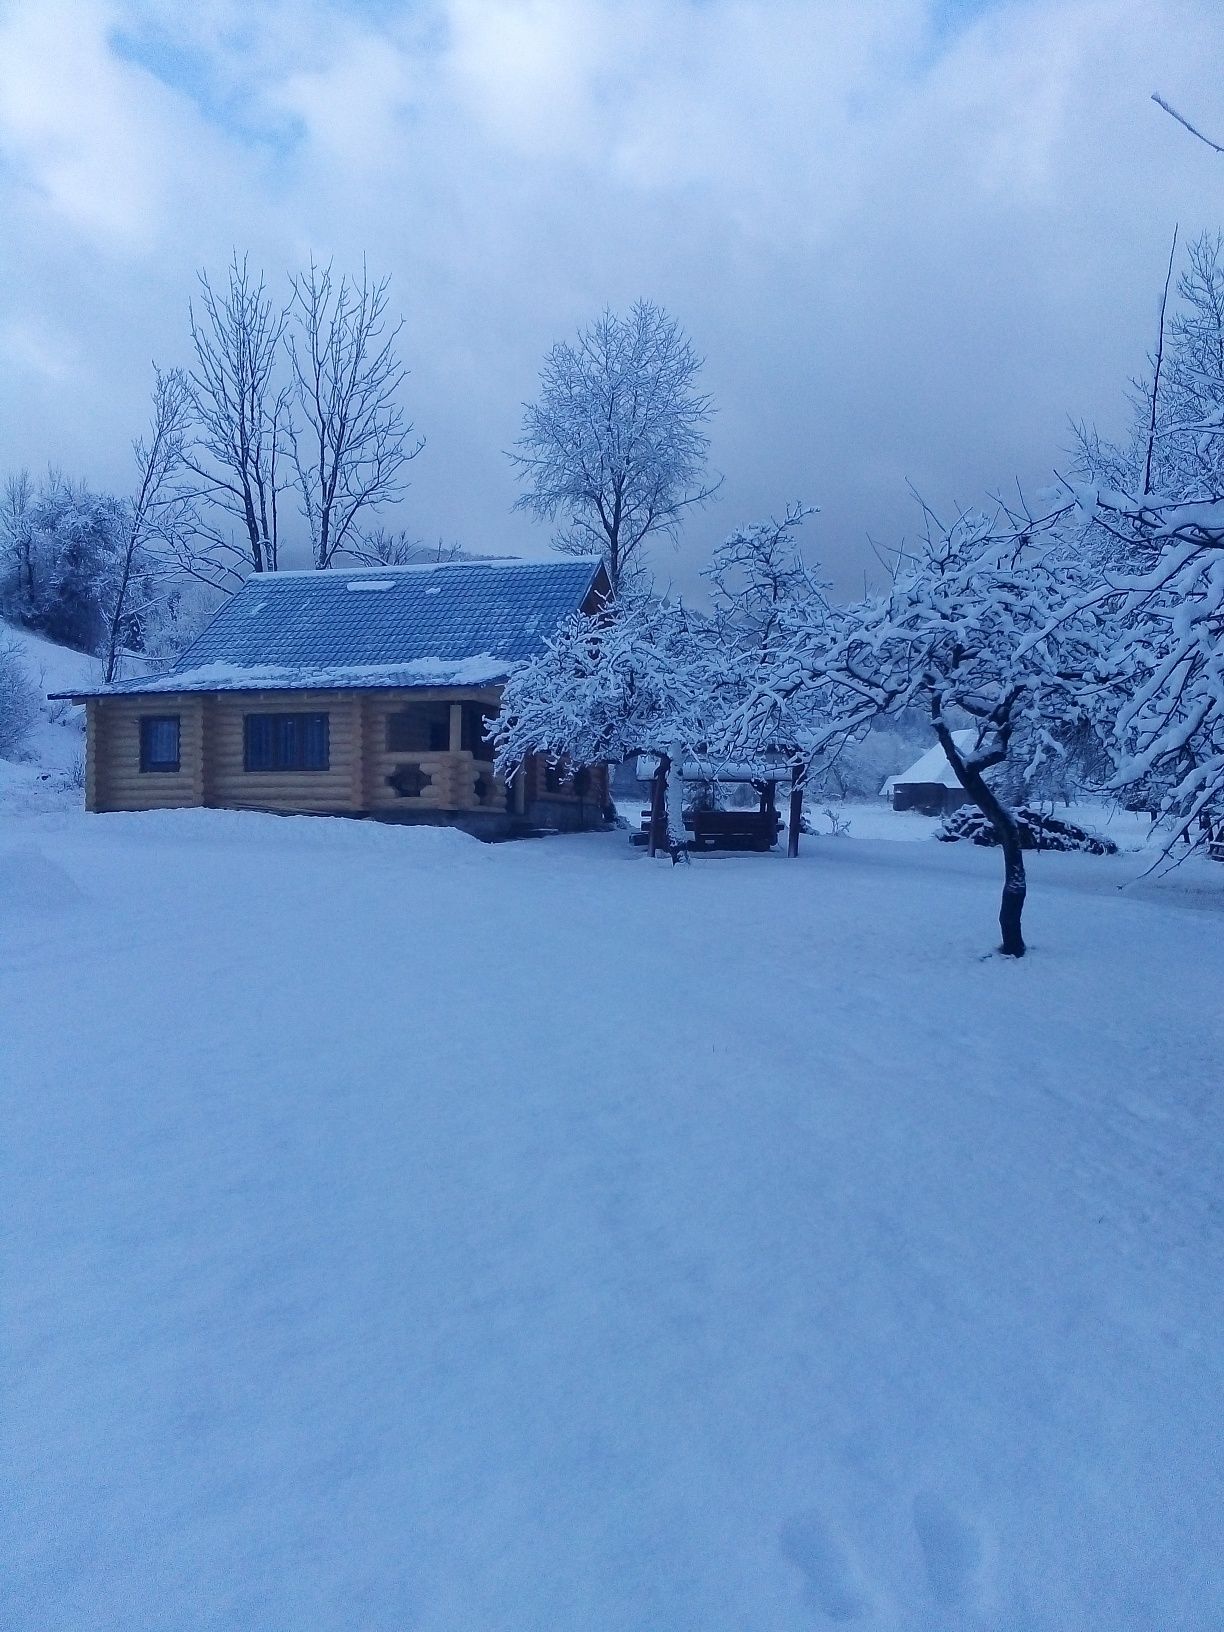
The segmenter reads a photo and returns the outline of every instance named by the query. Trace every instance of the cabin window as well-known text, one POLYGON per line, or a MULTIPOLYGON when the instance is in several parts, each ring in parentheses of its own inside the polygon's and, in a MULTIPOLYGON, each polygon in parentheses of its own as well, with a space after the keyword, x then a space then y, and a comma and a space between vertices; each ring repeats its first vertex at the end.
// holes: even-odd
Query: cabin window
POLYGON ((244 770, 248 772, 323 771, 329 769, 329 715, 325 713, 259 713, 244 715, 244 770))
POLYGON ((477 760, 492 762, 494 758, 494 746, 483 737, 487 722, 487 718, 484 705, 477 703, 463 703, 462 708, 462 738, 461 745, 464 751, 471 753, 477 760))
POLYGON ((450 712, 448 703, 415 703, 388 715, 386 722, 386 750, 392 753, 446 752, 449 748, 450 712))
POLYGON ((180 715, 159 715, 155 716, 140 716, 140 771, 174 773, 180 770, 180 715))

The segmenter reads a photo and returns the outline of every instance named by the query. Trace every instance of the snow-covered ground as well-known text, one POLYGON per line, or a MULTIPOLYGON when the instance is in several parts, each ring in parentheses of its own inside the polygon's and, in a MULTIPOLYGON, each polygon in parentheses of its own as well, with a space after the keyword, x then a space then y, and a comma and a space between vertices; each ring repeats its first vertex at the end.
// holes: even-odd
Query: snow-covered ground
POLYGON ((890 1632, 1217 1632, 1224 1623, 1223 1255, 1224 868, 1202 861, 1131 887, 1142 857, 1033 856, 1028 960, 992 958, 999 857, 970 847, 816 838, 800 858, 713 857, 676 870, 629 849, 623 833, 487 848, 456 834, 213 811, 136 816, 8 816, 0 830, 0 1037, 3 1050, 6 1493, 12 1498, 0 1583, 0 1622, 23 1632, 153 1629, 472 1632, 789 1632, 841 1624, 890 1632))
MULTIPOLYGON (((818 798, 811 802, 807 814, 818 836, 831 834, 835 819, 839 829, 844 825, 848 837, 907 842, 933 838, 943 823, 941 818, 928 817, 916 811, 895 812, 886 799, 826 802, 818 798)), ((1153 844, 1153 860, 1160 846, 1161 834, 1152 835, 1147 814, 1127 811, 1112 803, 1102 801, 1066 807, 1060 805, 1043 807, 1061 819, 1068 819, 1089 829, 1109 836, 1122 850, 1134 850, 1153 844)))

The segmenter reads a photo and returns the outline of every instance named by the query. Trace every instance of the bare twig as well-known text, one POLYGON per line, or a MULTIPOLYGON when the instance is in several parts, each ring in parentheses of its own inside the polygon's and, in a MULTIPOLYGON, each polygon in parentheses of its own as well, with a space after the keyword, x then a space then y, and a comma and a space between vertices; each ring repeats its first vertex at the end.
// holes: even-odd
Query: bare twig
POLYGON ((1218 154, 1224 154, 1224 145, 1217 143, 1201 131, 1173 107, 1161 96, 1157 93, 1153 92, 1150 99, 1155 103, 1194 136, 1218 154))
POLYGON ((1178 226, 1175 224, 1159 311, 1158 339, 1149 402, 1150 410, 1144 474, 1143 492, 1146 496, 1151 490, 1152 461, 1156 441, 1160 383, 1164 352, 1167 304, 1178 238, 1178 226))

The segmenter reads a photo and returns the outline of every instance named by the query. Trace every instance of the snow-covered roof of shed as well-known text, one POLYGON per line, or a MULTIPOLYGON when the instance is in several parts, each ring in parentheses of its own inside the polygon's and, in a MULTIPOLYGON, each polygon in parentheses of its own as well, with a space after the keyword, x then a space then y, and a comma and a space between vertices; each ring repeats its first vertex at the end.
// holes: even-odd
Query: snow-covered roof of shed
POLYGON ((282 572, 251 576, 170 669, 72 695, 228 690, 364 688, 494 684, 517 665, 536 656, 564 618, 580 609, 601 571, 598 558, 575 557, 539 562, 503 558, 395 567, 282 572))
MULTIPOLYGON (((881 791, 884 796, 890 795, 896 784, 936 784, 955 789, 960 785, 941 745, 937 743, 904 771, 887 779, 881 791)), ((957 748, 963 752, 971 751, 977 737, 974 729, 952 732, 953 741, 957 748)))

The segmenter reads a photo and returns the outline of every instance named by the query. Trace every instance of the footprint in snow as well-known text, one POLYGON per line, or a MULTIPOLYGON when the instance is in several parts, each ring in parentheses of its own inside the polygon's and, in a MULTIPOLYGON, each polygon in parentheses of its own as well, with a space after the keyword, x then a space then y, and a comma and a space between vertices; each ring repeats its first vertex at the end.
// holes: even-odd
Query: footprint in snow
POLYGON ((979 1531, 933 1492, 920 1492, 914 1500, 914 1523, 932 1596, 943 1606, 973 1608, 981 1601, 984 1546, 979 1531))
POLYGON ((805 1513, 789 1521, 780 1532, 782 1550, 787 1558, 804 1576, 806 1602, 833 1623, 845 1623, 861 1618, 870 1606, 863 1591, 857 1567, 844 1545, 818 1513, 805 1513))

